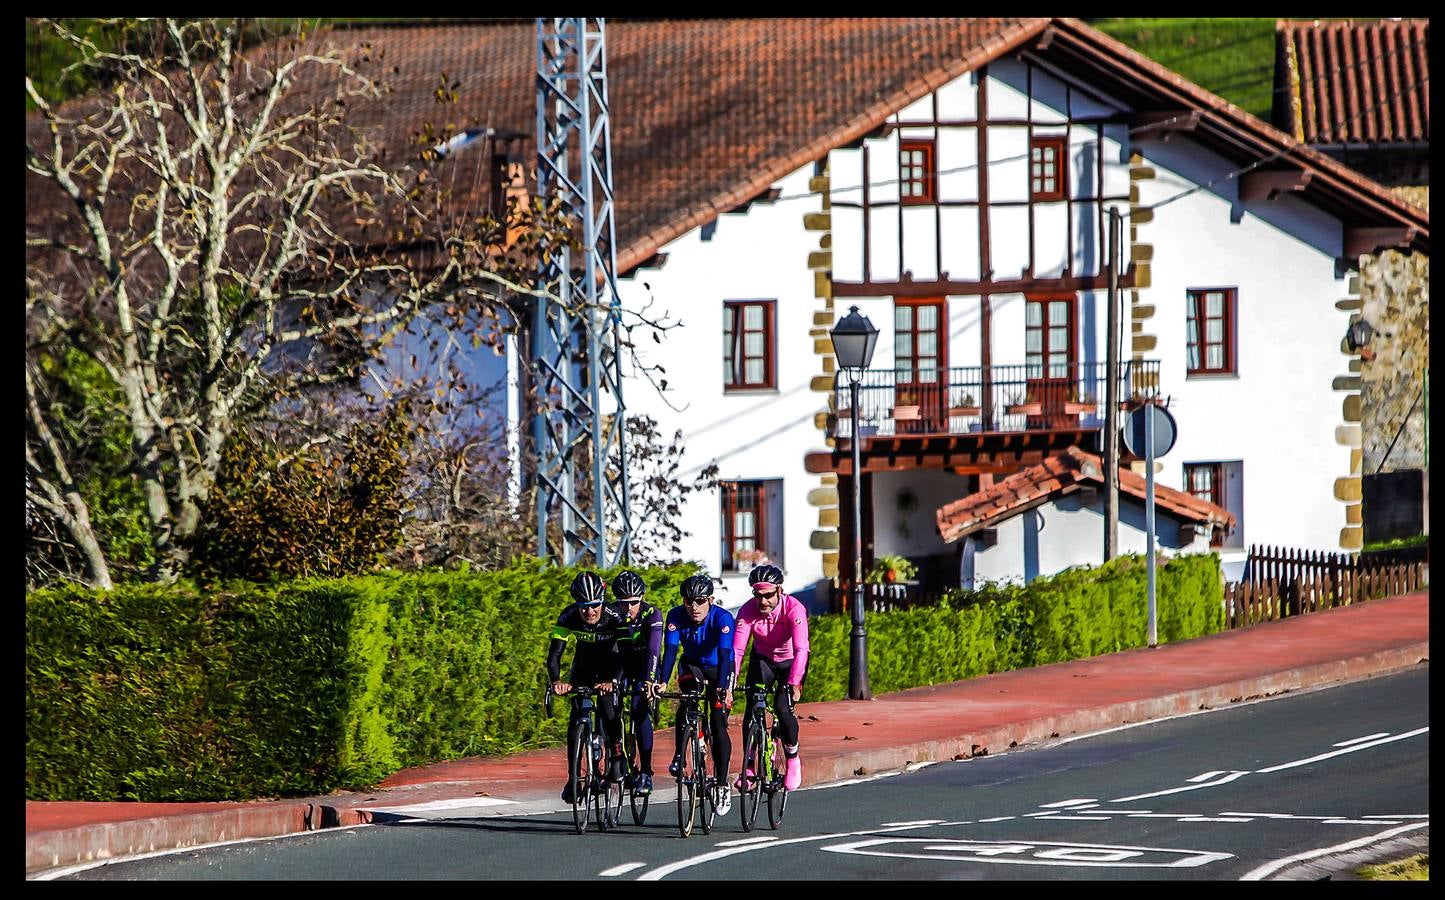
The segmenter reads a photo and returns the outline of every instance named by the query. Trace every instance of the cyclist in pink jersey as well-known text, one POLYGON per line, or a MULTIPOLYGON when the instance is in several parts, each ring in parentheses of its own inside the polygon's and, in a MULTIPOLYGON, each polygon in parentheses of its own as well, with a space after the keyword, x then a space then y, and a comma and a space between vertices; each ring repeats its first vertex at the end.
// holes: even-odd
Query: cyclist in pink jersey
MULTIPOLYGON (((774 709, 786 756, 784 788, 791 791, 800 787, 802 774, 799 756, 799 727, 794 708, 805 677, 809 653, 807 614, 801 603, 782 591, 783 574, 775 565, 759 565, 750 572, 749 582, 754 594, 737 612, 733 647, 735 671, 740 671, 743 656, 751 636, 752 647, 745 686, 760 684, 769 687, 779 681, 774 700, 774 709)), ((743 791, 743 780, 751 774, 745 771, 736 784, 739 791, 743 791)), ((748 759, 751 748, 744 743, 743 758, 748 759)))

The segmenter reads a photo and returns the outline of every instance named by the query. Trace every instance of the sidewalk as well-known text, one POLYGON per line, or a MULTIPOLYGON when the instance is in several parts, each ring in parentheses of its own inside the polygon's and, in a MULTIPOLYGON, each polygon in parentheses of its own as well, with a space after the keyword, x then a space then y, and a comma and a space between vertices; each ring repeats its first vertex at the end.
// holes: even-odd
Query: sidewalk
MULTIPOLYGON (((1006 750, 1013 746, 1203 709, 1293 690, 1361 679, 1429 663, 1429 596, 1427 591, 1292 618, 1151 649, 1139 649, 890 694, 867 702, 841 701, 799 704, 805 785, 898 769, 912 762, 947 760, 1006 750)), ((558 794, 565 771, 565 751, 559 747, 502 758, 472 758, 397 772, 372 791, 293 800, 240 803, 146 803, 26 802, 26 877, 54 868, 192 845, 368 823, 379 809, 451 800, 458 807, 499 802, 552 802, 562 809, 558 794)), ((659 771, 665 768, 666 752, 659 749, 654 762, 659 771)), ((658 739, 670 747, 665 729, 658 739)))

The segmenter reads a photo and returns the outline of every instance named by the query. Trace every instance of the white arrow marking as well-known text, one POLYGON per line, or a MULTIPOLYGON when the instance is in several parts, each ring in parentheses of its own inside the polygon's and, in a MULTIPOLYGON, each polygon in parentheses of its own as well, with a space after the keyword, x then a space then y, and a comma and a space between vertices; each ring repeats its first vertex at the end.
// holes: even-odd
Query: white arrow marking
POLYGON ((632 862, 619 865, 602 871, 597 874, 608 877, 621 875, 638 868, 643 867, 647 864, 643 862, 632 862))
POLYGON ((1339 742, 1331 745, 1335 747, 1343 747, 1383 737, 1389 736, 1390 732, 1383 732, 1339 742))
POLYGON ((1230 782, 1250 773, 1246 771, 1232 771, 1227 775, 1215 781, 1195 784, 1161 791, 1116 798, 1109 802, 1125 802, 1167 795, 1222 785, 1230 782))
POLYGON ((718 843, 714 846, 723 847, 743 846, 745 845, 766 843, 778 840, 778 838, 773 836, 760 836, 750 838, 740 839, 718 843))
POLYGON ((1423 734, 1430 730, 1427 726, 1406 733, 1369 742, 1356 744, 1339 750, 1281 764, 1271 767, 1257 770, 1258 773, 1264 774, 1309 764, 1340 755, 1377 746, 1423 734))
POLYGON ((1197 782, 1206 781, 1220 775, 1226 774, 1226 770, 1213 770, 1215 771, 1206 772, 1186 780, 1190 782, 1197 782))

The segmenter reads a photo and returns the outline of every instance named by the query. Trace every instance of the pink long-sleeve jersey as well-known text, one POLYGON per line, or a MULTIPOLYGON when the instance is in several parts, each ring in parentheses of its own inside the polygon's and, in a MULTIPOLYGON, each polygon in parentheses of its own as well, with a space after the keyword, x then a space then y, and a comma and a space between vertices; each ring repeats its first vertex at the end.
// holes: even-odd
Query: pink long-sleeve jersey
POLYGON ((734 639, 735 668, 740 678, 746 675, 739 670, 751 635, 755 651, 764 658, 776 661, 794 660, 787 682, 794 685, 800 685, 806 670, 809 653, 807 614, 802 604, 790 595, 785 594, 770 615, 763 616, 756 597, 748 600, 737 612, 734 639))

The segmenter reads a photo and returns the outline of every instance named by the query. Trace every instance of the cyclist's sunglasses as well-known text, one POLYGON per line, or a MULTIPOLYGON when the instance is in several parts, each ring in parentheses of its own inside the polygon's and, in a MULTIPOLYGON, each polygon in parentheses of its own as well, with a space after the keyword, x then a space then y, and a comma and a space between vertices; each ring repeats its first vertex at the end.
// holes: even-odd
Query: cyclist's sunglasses
POLYGON ((779 592, 780 588, 776 586, 754 586, 752 589, 754 594, 760 597, 769 597, 773 596, 779 592))
POLYGON ((694 599, 684 599, 683 601, 684 605, 693 605, 698 606, 707 604, 712 600, 711 596, 706 598, 694 599))
POLYGON ((620 598, 617 602, 621 604, 634 605, 640 604, 643 600, 639 597, 634 598, 620 598))

